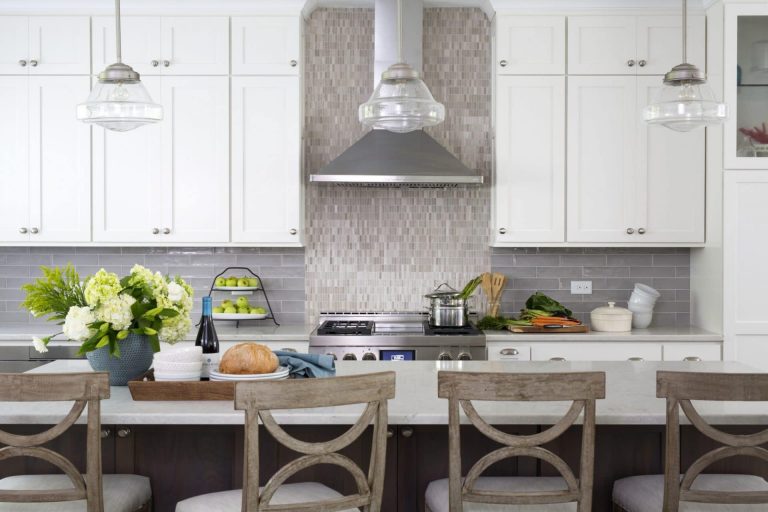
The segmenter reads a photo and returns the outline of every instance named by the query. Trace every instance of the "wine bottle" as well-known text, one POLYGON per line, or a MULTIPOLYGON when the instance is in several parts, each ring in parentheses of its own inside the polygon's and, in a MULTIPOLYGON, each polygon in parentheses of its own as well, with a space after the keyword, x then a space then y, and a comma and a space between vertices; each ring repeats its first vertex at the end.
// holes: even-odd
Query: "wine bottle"
POLYGON ((203 304, 203 310, 199 330, 196 339, 196 346, 201 346, 203 354, 203 365, 201 375, 202 380, 208 380, 210 375, 210 370, 217 371, 218 369, 220 357, 219 350, 219 343, 212 317, 212 299, 209 295, 202 298, 203 304))

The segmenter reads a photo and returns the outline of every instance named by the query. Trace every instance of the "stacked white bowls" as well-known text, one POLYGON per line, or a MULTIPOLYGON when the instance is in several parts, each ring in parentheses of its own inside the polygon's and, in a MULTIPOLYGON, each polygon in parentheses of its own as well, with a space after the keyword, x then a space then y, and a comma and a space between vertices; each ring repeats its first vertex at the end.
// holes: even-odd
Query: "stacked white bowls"
POLYGON ((646 328, 651 324, 653 316, 653 312, 656 302, 661 295, 658 291, 651 287, 641 283, 636 283, 633 291, 628 302, 628 309, 633 312, 632 324, 633 328, 641 329, 646 328))
POLYGON ((184 346, 182 347, 173 347, 162 351, 155 354, 153 363, 154 373, 154 377, 156 381, 200 381, 203 361, 202 347, 198 346, 184 346))

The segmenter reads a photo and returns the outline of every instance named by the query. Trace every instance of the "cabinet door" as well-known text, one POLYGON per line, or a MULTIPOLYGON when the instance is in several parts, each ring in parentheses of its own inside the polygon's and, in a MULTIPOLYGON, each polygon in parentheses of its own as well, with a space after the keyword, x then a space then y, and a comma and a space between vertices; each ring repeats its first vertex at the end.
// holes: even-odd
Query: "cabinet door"
POLYGON ((227 75, 229 71, 229 19, 225 17, 163 17, 162 22, 162 74, 167 75, 227 75))
MULTIPOLYGON (((664 75, 674 66, 683 62, 682 55, 682 42, 681 16, 639 16, 637 20, 637 73, 648 75, 664 75)), ((703 72, 706 68, 706 24, 704 16, 689 16, 687 29, 687 62, 698 66, 703 72)))
POLYGON ((89 74, 91 69, 90 46, 90 18, 86 16, 34 16, 29 18, 29 73, 34 75, 89 74))
POLYGON ((29 229, 29 209, 28 205, 29 189, 29 101, 28 78, 24 76, 2 76, 0 80, 0 118, 0 178, 0 238, 3 242, 14 242, 27 241, 30 235, 19 231, 29 229))
POLYGON ((23 74, 27 74, 29 69, 28 62, 30 58, 29 49, 29 18, 25 16, 0 16, 0 74, 10 74, 14 75, 23 74))
MULTIPOLYGON (((701 129, 683 133, 670 130, 660 126, 651 126, 639 120, 638 153, 637 204, 634 241, 638 242, 701 243, 705 241, 705 159, 706 155, 705 140, 705 130, 701 129)), ((662 85, 661 77, 638 77, 638 112, 656 96, 662 85)))
POLYGON ((724 187, 724 290, 725 304, 724 311, 726 335, 744 334, 763 335, 768 334, 768 317, 765 313, 765 298, 768 287, 768 266, 765 262, 765 255, 768 250, 768 209, 765 204, 768 193, 768 171, 726 171, 724 187))
POLYGON ((548 77, 498 76, 497 81, 496 134, 496 163, 494 187, 494 230, 496 243, 517 242, 565 242, 565 77, 548 77))
POLYGON ((259 17, 232 17, 232 74, 285 75, 298 75, 300 66, 300 17, 280 16, 263 16, 259 17))
MULTIPOLYGON (((161 127, 168 122, 169 114, 166 106, 165 119, 159 123, 140 127, 129 132, 116 132, 97 127, 93 127, 93 239, 97 242, 162 242, 159 232, 162 221, 162 202, 169 199, 169 195, 162 190, 163 174, 170 171, 162 168, 162 154, 161 127), (153 228, 158 228, 158 234, 153 234, 153 228)), ((155 101, 161 102, 160 77, 142 77, 142 81, 155 101)))
MULTIPOLYGON (((123 61, 129 65, 143 77, 160 74, 162 69, 161 28, 161 17, 123 16, 121 20, 122 47, 123 61)), ((113 16, 93 17, 92 39, 93 57, 93 73, 97 74, 116 61, 115 32, 115 21, 113 16)))
POLYGON ((233 136, 232 141, 233 169, 232 204, 232 242, 301 244, 302 204, 302 180, 300 162, 300 98, 298 77, 237 77, 232 79, 233 136))
POLYGON ((31 242, 87 242, 91 240, 91 154, 90 149, 91 130, 89 126, 77 120, 71 108, 87 96, 90 86, 90 76, 41 76, 29 78, 30 102, 30 136, 29 140, 30 156, 30 196, 29 206, 30 212, 31 242))
POLYGON ((662 344, 654 343, 623 342, 618 339, 616 341, 588 342, 550 342, 533 344, 531 348, 531 360, 536 361, 556 360, 561 358, 567 361, 625 361, 636 358, 648 361, 662 361, 662 344))
POLYGON ((503 15, 497 17, 496 36, 496 69, 498 74, 525 74, 532 75, 555 74, 565 74, 565 16, 523 16, 503 15))
POLYGON ((699 343, 681 342, 679 343, 665 343, 663 346, 663 355, 664 361, 722 361, 722 344, 717 342, 707 343, 699 343))
POLYGON ((579 75, 634 75, 636 71, 636 40, 635 33, 636 27, 635 16, 574 16, 568 18, 568 73, 579 75))
POLYGON ((161 233, 162 240, 169 242, 229 242, 229 79, 225 77, 162 77, 162 100, 166 109, 164 122, 160 123, 162 131, 162 189, 164 194, 161 233))
POLYGON ((568 220, 567 237, 568 242, 633 242, 638 237, 627 232, 635 223, 636 181, 636 142, 638 118, 636 103, 636 77, 568 77, 567 166, 567 216, 568 220))

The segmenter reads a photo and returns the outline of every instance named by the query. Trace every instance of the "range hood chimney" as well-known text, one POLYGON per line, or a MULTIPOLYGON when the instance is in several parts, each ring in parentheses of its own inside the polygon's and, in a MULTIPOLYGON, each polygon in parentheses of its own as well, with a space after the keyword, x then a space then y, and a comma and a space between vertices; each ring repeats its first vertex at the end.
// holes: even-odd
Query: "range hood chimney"
MULTIPOLYGON (((332 183, 351 186, 384 187, 416 187, 420 188, 451 187, 462 185, 478 185, 483 183, 483 177, 467 167, 423 130, 416 130, 405 134, 373 129, 320 171, 310 175, 310 183, 332 183)), ((375 0, 375 40, 374 85, 378 83, 383 72, 398 61, 397 0, 375 0)), ((422 68, 423 0, 408 0, 403 2, 403 59, 421 74, 422 68)))

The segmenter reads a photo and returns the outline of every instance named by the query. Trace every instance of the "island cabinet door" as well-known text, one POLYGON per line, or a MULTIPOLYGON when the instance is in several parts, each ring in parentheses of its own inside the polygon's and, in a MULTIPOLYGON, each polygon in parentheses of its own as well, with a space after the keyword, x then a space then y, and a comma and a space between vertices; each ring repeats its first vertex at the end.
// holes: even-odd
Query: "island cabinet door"
MULTIPOLYGON (((4 242, 25 242, 29 240, 29 209, 28 205, 30 176, 29 169, 29 150, 28 143, 30 118, 28 104, 29 97, 28 78, 24 76, 1 76, 0 81, 0 117, 0 173, 0 239, 4 242)), ((0 39, 4 35, 0 28, 0 39)), ((0 40, 0 51, 2 51, 2 45, 0 40)), ((0 17, 0 26, 3 21, 0 17)))
POLYGON ((276 77, 232 77, 232 242, 267 244, 300 245, 302 238, 302 181, 300 159, 301 150, 299 77, 290 76, 276 77))
POLYGON ((260 16, 256 17, 232 17, 232 75, 299 75, 301 66, 301 56, 300 47, 301 39, 300 32, 301 18, 290 16, 260 16))
POLYGON ((496 132, 496 165, 494 181, 494 240, 496 245, 520 242, 565 242, 565 76, 498 76, 497 81, 496 132))

